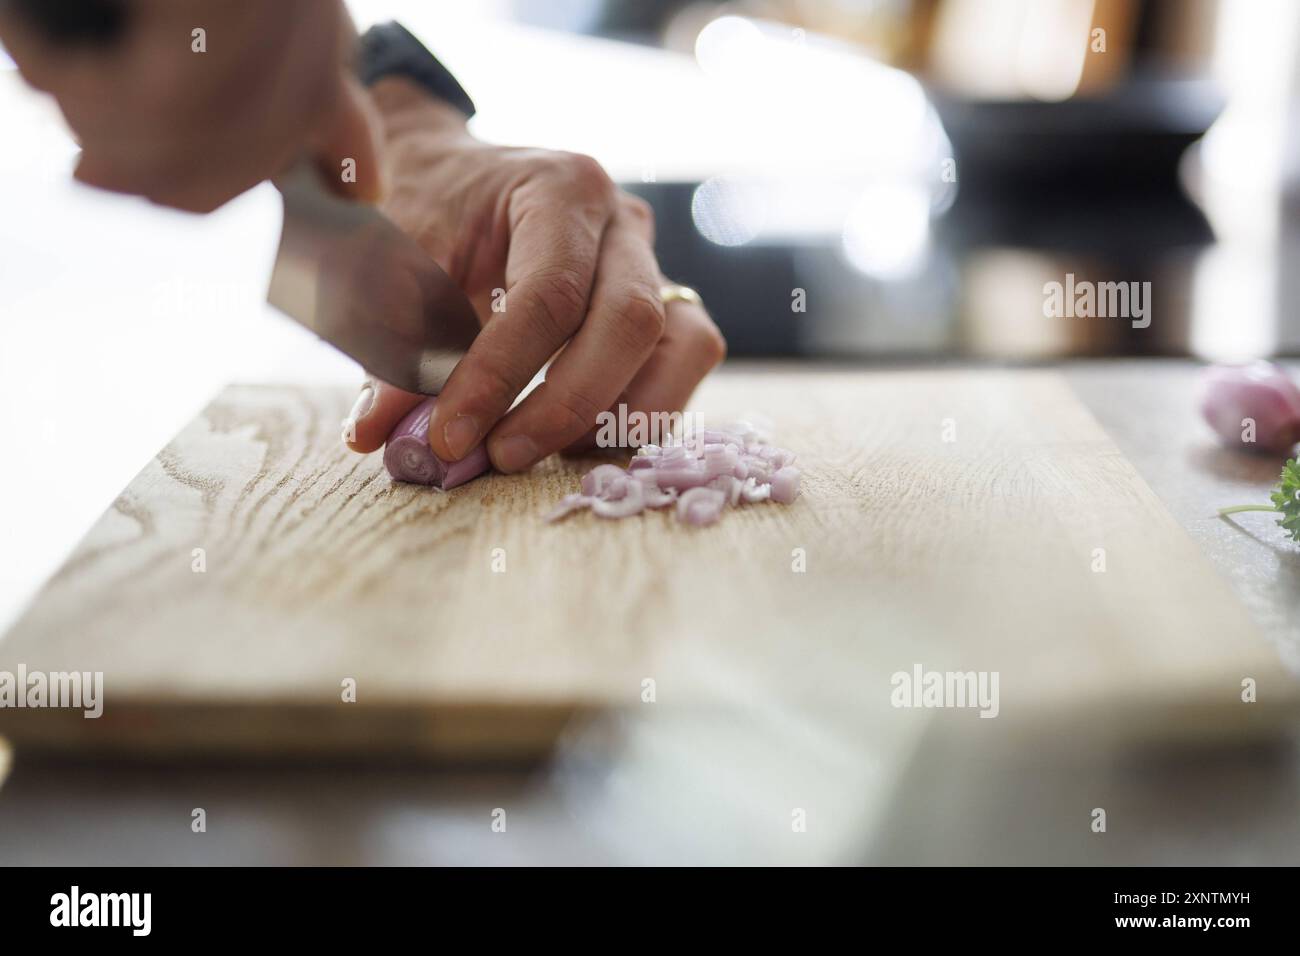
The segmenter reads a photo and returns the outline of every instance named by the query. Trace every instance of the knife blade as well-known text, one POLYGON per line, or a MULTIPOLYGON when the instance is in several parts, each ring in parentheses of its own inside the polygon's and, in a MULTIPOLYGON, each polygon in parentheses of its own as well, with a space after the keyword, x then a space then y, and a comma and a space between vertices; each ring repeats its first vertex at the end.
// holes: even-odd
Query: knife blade
POLYGON ((310 162, 304 159, 274 181, 283 198, 284 218, 279 247, 267 297, 269 303, 359 363, 367 372, 403 390, 436 395, 481 328, 475 310, 458 285, 410 238, 376 208, 331 194, 310 162))

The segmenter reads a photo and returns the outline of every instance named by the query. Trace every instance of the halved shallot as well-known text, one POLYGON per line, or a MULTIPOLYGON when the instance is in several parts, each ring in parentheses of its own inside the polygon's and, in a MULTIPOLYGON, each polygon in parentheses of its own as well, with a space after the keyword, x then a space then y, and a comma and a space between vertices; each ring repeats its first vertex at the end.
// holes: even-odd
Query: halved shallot
POLYGON ((419 403, 405 416, 388 436, 383 457, 385 467, 393 479, 449 490, 471 480, 489 469, 490 464, 485 446, 481 444, 459 461, 445 462, 434 453, 428 442, 429 421, 437 399, 430 397, 419 403))

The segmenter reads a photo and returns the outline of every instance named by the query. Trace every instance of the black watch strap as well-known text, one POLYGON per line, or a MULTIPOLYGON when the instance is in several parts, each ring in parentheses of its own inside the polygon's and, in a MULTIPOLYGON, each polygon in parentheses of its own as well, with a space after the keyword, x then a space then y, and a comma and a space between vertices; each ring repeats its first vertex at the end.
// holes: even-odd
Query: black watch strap
POLYGON ((41 32, 46 40, 56 44, 107 45, 120 38, 126 27, 129 15, 125 0, 29 0, 0 0, 0 13, 12 10, 24 18, 27 23, 41 32))
POLYGON ((360 37, 356 67, 359 79, 367 87, 385 76, 401 76, 419 84, 434 95, 460 110, 467 118, 473 116, 476 111, 473 101, 449 71, 405 28, 394 21, 373 26, 360 37))

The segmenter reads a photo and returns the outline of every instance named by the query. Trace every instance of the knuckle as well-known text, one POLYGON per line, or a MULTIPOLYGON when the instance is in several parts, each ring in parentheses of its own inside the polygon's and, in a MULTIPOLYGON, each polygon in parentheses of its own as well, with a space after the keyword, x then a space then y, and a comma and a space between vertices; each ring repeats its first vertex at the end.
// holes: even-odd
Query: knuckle
POLYGON ((653 247, 655 239, 656 227, 654 210, 650 203, 641 197, 632 194, 622 193, 619 200, 620 216, 630 223, 634 230, 638 232, 647 239, 653 247))
POLYGON ((723 362, 727 354, 727 343, 721 332, 712 320, 706 318, 695 326, 692 342, 692 346, 699 356, 707 362, 709 368, 715 367, 723 362))
POLYGON ((580 194, 592 198, 611 198, 614 191, 614 185, 612 180, 598 161, 589 155, 576 153, 564 153, 561 160, 565 176, 575 185, 580 194))
POLYGON ((615 293, 611 300, 611 310, 615 317, 619 333, 633 350, 640 351, 648 349, 658 342, 664 333, 666 318, 664 305, 652 291, 639 285, 615 293))
POLYGON ((568 269, 557 269, 538 277, 538 282, 532 286, 526 299, 527 317, 535 332, 549 342, 557 345, 570 337, 581 324, 588 300, 587 284, 575 271, 568 269))
POLYGON ((622 193, 620 199, 620 205, 624 214, 641 225, 653 228, 655 220, 653 207, 648 201, 641 197, 630 193, 622 193))
POLYGON ((597 425, 597 417, 604 407, 583 393, 573 389, 568 389, 553 397, 551 410, 546 417, 548 429, 553 435, 559 436, 558 443, 563 444, 581 437, 597 425))
POLYGON ((480 364, 474 373, 471 385, 467 391, 466 407, 495 416, 508 408, 526 381, 519 385, 517 378, 510 369, 497 362, 487 361, 480 364))

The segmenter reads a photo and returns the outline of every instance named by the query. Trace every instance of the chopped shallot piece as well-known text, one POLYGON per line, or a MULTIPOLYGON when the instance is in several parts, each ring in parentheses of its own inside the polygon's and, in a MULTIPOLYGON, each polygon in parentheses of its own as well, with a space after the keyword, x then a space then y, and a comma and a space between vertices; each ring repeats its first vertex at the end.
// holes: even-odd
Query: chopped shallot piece
POLYGON ((609 483, 626 478, 626 472, 618 466, 613 464, 603 464, 597 466, 582 478, 582 493, 589 496, 600 496, 605 493, 609 483))
POLYGON ((576 493, 567 495, 562 499, 557 506, 546 518, 546 522, 554 522, 560 520, 573 512, 590 506, 596 499, 592 497, 576 493))
POLYGON ((611 479, 604 483, 603 487, 596 496, 599 500, 614 501, 623 499, 628 493, 629 483, 640 484, 636 479, 630 478, 626 473, 619 476, 611 479))
POLYGON ((719 453, 706 453, 704 461, 706 473, 711 477, 722 475, 732 476, 739 459, 735 452, 728 453, 724 451, 719 453))
POLYGON ((766 500, 771 497, 771 485, 767 483, 759 484, 752 475, 742 484, 741 495, 745 502, 754 503, 766 500))
POLYGON ((726 494, 729 505, 734 506, 739 503, 742 487, 742 482, 731 475, 721 475, 711 480, 708 486, 722 491, 726 494))
POLYGON ((600 517, 609 518, 624 518, 641 512, 645 507, 645 488, 641 482, 630 481, 624 480, 625 492, 616 500, 598 498, 590 504, 592 511, 600 517))
POLYGON ((678 519, 685 523, 697 526, 705 526, 717 521, 726 502, 726 497, 723 492, 712 488, 697 487, 689 489, 681 495, 677 502, 676 509, 678 519))
POLYGON ((658 487, 675 487, 679 489, 684 489, 703 486, 707 484, 711 477, 703 469, 682 467, 660 469, 656 475, 658 487))
POLYGON ((791 504, 798 495, 801 474, 798 469, 791 467, 782 467, 772 476, 770 487, 772 500, 782 504, 791 504))
POLYGON ((645 506, 652 509, 664 507, 678 500, 678 492, 674 489, 661 490, 657 487, 647 486, 645 490, 645 506))

